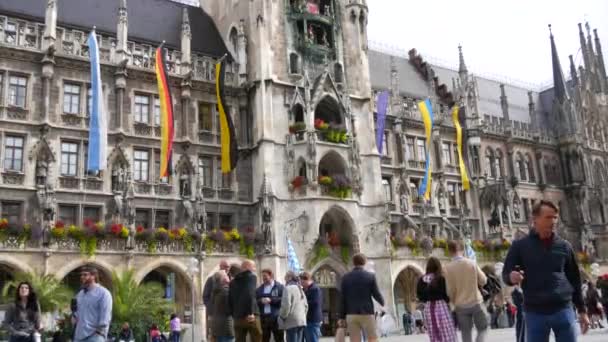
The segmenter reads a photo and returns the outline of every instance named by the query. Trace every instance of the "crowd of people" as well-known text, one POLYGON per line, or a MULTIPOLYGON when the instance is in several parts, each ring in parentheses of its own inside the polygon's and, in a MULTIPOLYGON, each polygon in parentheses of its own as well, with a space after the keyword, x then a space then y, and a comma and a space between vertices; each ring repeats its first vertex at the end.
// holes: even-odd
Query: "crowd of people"
MULTIPOLYGON (((246 260, 239 264, 230 265, 223 260, 220 264, 220 270, 205 283, 203 294, 203 301, 207 308, 208 340, 216 342, 245 342, 249 336, 251 342, 269 342, 272 337, 275 342, 318 342, 321 336, 322 312, 323 299, 322 292, 309 272, 295 273, 288 270, 282 283, 275 279, 272 270, 266 269, 261 270, 262 284, 257 288, 256 265, 252 260, 246 260)), ((362 254, 355 254, 352 259, 354 268, 342 278, 340 286, 340 311, 336 332, 336 339, 340 340, 349 335, 351 341, 358 342, 362 340, 373 342, 378 341, 378 335, 386 335, 387 331, 379 333, 376 322, 388 322, 389 316, 384 314, 384 310, 375 311, 374 300, 382 307, 384 302, 374 274, 364 269, 368 259, 362 254)))
MULTIPOLYGON (((427 333, 431 342, 455 342, 459 331, 463 342, 471 342, 476 329, 475 342, 485 342, 489 329, 516 325, 515 341, 548 341, 552 331, 558 342, 576 342, 578 333, 577 322, 583 335, 591 328, 603 328, 604 312, 608 299, 592 281, 583 281, 572 246, 554 232, 558 216, 558 208, 550 201, 539 201, 532 210, 533 227, 527 236, 513 242, 506 256, 501 275, 489 267, 480 268, 475 261, 465 256, 463 243, 459 240, 450 240, 447 247, 452 260, 444 266, 435 256, 428 259, 425 274, 417 281, 416 296, 423 305, 403 315, 404 333, 427 333), (502 283, 511 289, 510 298, 505 298, 502 283)), ((208 341, 216 342, 269 342, 272 337, 275 342, 318 342, 321 334, 323 295, 310 273, 287 271, 281 284, 270 269, 261 269, 261 283, 258 287, 256 263, 245 259, 241 264, 232 264, 222 261, 218 270, 204 285, 203 299, 207 312, 208 341)), ((353 269, 343 276, 339 285, 340 298, 336 342, 342 342, 348 336, 351 342, 369 341, 374 342, 388 333, 387 329, 378 329, 378 322, 384 325, 391 319, 384 308, 385 304, 374 273, 365 269, 367 258, 362 254, 355 254, 352 259, 353 269)), ((101 342, 107 340, 112 314, 112 297, 109 291, 97 283, 98 271, 91 267, 83 267, 80 276, 82 286, 72 303, 74 332, 71 340, 79 342, 101 342)), ((5 313, 3 326, 9 333, 11 342, 40 342, 41 312, 35 291, 29 283, 23 282, 17 286, 14 301, 5 313)), ((170 334, 168 340, 155 325, 149 330, 149 340, 179 342, 182 324, 176 314, 170 318, 170 334)), ((125 322, 115 340, 129 342, 134 340, 129 324, 125 322)), ((601 278, 601 286, 608 289, 608 279, 601 278)))
POLYGON ((585 334, 589 328, 603 328, 604 310, 607 300, 591 281, 583 282, 575 253, 569 242, 559 237, 555 231, 559 210, 551 201, 541 201, 532 208, 533 226, 528 235, 514 242, 508 251, 501 274, 497 275, 491 267, 480 268, 475 261, 464 257, 464 249, 461 241, 450 241, 447 247, 452 260, 444 267, 436 257, 430 257, 427 262, 426 272, 417 282, 417 297, 424 305, 424 311, 417 309, 411 314, 408 310, 403 316, 404 333, 427 333, 430 341, 455 342, 459 331, 463 342, 472 342, 474 327, 477 332, 475 342, 484 342, 489 328, 516 327, 514 339, 518 341, 548 341, 551 331, 559 342, 576 342, 578 332, 585 334), (506 291, 502 291, 502 283, 511 291, 510 298, 504 296, 506 291), (420 316, 424 317, 424 325, 420 325, 420 316))

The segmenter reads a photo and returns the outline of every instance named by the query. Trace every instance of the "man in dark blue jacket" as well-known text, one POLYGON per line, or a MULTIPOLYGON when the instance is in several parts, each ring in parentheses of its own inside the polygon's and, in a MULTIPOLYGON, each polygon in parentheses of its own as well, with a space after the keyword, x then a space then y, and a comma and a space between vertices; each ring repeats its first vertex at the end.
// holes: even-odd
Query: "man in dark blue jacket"
POLYGON ((283 342, 284 331, 278 328, 278 319, 284 287, 283 285, 274 279, 272 270, 268 269, 262 269, 262 278, 263 284, 257 288, 256 295, 260 313, 262 329, 262 342, 269 342, 272 333, 275 342, 283 342))
POLYGON ((304 289, 308 304, 307 319, 307 325, 304 332, 305 340, 307 342, 318 342, 321 335, 321 325, 323 320, 322 307, 323 302, 321 289, 315 284, 312 275, 308 272, 302 272, 300 276, 301 283, 304 289))
POLYGON ((364 267, 367 261, 366 256, 360 253, 353 256, 353 270, 344 276, 341 283, 342 307, 340 315, 341 320, 346 319, 347 327, 351 342, 360 342, 363 331, 369 342, 376 342, 378 339, 375 319, 374 318, 374 307, 372 298, 376 300, 381 306, 384 306, 384 300, 379 290, 375 275, 365 270, 364 267))
POLYGON ((554 231, 558 218, 558 209, 552 202, 543 200, 534 206, 532 212, 534 226, 528 236, 514 242, 509 250, 505 261, 502 275, 504 282, 512 286, 521 283, 524 299, 524 314, 527 339, 531 341, 548 341, 552 329, 558 342, 576 342, 576 322, 572 304, 576 307, 579 313, 579 321, 582 333, 587 333, 589 322, 582 296, 580 271, 577 264, 575 254, 569 242, 557 236, 554 231))

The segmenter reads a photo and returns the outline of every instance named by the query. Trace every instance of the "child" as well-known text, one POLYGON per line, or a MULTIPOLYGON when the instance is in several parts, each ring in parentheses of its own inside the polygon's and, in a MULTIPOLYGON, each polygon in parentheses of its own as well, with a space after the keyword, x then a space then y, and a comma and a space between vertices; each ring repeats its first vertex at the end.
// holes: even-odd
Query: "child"
POLYGON ((346 324, 344 320, 339 320, 338 322, 336 331, 335 336, 335 342, 345 342, 346 340, 346 324))

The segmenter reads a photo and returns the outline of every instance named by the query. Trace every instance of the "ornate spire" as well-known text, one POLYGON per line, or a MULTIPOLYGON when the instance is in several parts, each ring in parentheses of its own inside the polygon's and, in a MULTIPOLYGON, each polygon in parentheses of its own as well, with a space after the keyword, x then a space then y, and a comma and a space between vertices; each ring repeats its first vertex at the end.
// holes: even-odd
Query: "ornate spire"
POLYGON ((189 21, 188 8, 184 6, 182 13, 181 39, 182 64, 188 67, 185 73, 189 72, 189 68, 191 61, 191 36, 192 38, 190 23, 189 21))
POLYGON ((45 28, 43 36, 43 50, 47 50, 50 46, 54 45, 56 38, 56 33, 57 11, 57 0, 48 0, 45 15, 45 28))
POLYGON ((555 96, 559 103, 564 103, 568 99, 568 95, 566 85, 558 55, 553 35, 551 31, 551 25, 549 25, 550 36, 551 48, 552 62, 553 72, 554 90, 555 96))
POLYGON ((595 44, 595 48, 597 53, 598 71, 598 76, 605 92, 608 91, 608 79, 606 73, 606 71, 602 49, 599 37, 596 29, 594 29, 595 44))
POLYGON ((128 21, 127 0, 120 0, 118 12, 117 33, 116 63, 120 63, 127 58, 128 54, 127 42, 128 38, 128 21))
POLYGON ((573 59, 573 55, 569 55, 570 67, 570 75, 574 85, 578 85, 578 78, 576 69, 575 64, 573 59))
POLYGON ((589 54, 587 48, 584 34, 583 30, 582 25, 581 23, 578 23, 579 31, 579 39, 584 62, 586 70, 587 69, 589 69, 590 63, 589 54))
POLYGON ((528 95, 529 104, 528 102, 529 109, 529 114, 531 123, 531 127, 533 131, 535 131, 539 129, 536 115, 535 103, 533 97, 533 92, 529 90, 528 95))
POLYGON ((508 100, 505 89, 505 85, 504 84, 500 84, 500 89, 501 93, 500 100, 502 111, 503 116, 505 123, 506 126, 510 125, 510 118, 508 108, 508 100))
POLYGON ((461 45, 458 46, 459 52, 459 74, 462 80, 463 79, 464 79, 468 73, 468 71, 465 63, 461 45))

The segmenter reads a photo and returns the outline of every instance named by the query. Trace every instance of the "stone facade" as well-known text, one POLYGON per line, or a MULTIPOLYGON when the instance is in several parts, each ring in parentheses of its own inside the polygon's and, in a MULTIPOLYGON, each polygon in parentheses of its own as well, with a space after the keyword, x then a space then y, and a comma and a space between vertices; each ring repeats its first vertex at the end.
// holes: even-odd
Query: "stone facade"
MULTIPOLYGON (((98 14, 111 17, 116 29, 98 32, 104 100, 109 116, 108 169, 96 175, 85 172, 88 127, 87 90, 90 76, 86 37, 91 28, 56 24, 62 1, 49 0, 40 21, 20 16, 0 5, 0 185, 1 199, 0 214, 12 225, 28 224, 42 233, 41 239, 24 242, 11 235, 0 247, 0 261, 7 273, 34 271, 64 278, 84 264, 97 264, 108 279, 111 272, 134 267, 138 280, 173 277, 179 313, 191 318, 190 290, 195 294, 195 324, 204 326, 201 288, 223 257, 235 262, 252 253, 261 268, 271 268, 280 280, 287 269, 287 241, 291 240, 302 267, 313 272, 326 293, 324 332, 330 334, 336 325, 336 291, 341 276, 350 268, 350 256, 359 251, 369 256, 388 306, 400 312, 410 302, 414 277, 422 272, 424 259, 407 249, 393 247, 393 236, 510 239, 526 231, 533 200, 550 199, 561 205, 563 222, 560 228, 578 247, 605 259, 608 252, 603 211, 606 176, 603 166, 606 155, 602 116, 606 111, 606 79, 599 46, 585 56, 592 66, 573 74, 577 81, 568 83, 567 98, 556 99, 554 88, 539 92, 497 83, 468 73, 462 53, 459 71, 410 63, 420 56, 395 56, 368 49, 366 31, 368 9, 365 0, 277 1, 201 1, 201 7, 212 20, 204 34, 220 36, 229 55, 227 101, 236 126, 239 149, 238 167, 230 175, 219 175, 219 123, 215 106, 214 63, 220 55, 206 55, 193 47, 201 26, 191 18, 193 7, 178 8, 179 45, 166 48, 176 125, 173 161, 174 174, 167 180, 158 177, 160 127, 155 119, 156 82, 153 67, 153 54, 160 41, 130 36, 129 4, 122 0, 111 13, 98 14), (100 239, 94 256, 83 255, 78 242, 58 239, 52 232, 58 221, 81 226, 86 219, 124 225, 129 230, 128 239, 100 239), (431 98, 436 116, 431 155, 434 164, 431 202, 423 203, 416 194, 424 165, 419 146, 425 135, 416 100, 431 98), (456 160, 456 139, 449 106, 455 101, 464 109, 465 158, 472 182, 471 191, 459 192, 460 174, 456 160), (190 245, 172 240, 151 245, 136 239, 138 228, 185 227, 191 235, 201 234, 204 240, 190 245), (391 91, 383 154, 377 152, 375 128, 375 94, 383 89, 391 91), (205 243, 215 229, 238 227, 243 235, 254 234, 249 252, 236 244, 205 243), (555 116, 570 110, 582 121, 576 134, 563 130, 555 116), (189 266, 194 257, 199 271, 190 275, 189 266)), ((130 0, 131 7, 142 0, 130 0)))

